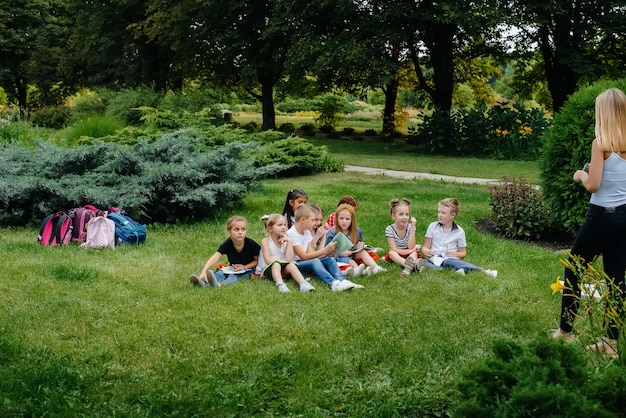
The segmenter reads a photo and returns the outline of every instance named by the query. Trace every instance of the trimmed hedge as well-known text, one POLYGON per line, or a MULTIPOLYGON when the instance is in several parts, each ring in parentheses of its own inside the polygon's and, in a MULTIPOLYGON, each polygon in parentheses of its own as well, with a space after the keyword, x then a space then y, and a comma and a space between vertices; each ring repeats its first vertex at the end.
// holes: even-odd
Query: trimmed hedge
POLYGON ((540 161, 541 171, 541 183, 544 197, 551 210, 554 223, 571 232, 576 232, 582 223, 589 201, 589 194, 584 187, 572 180, 573 173, 591 159, 591 143, 595 137, 595 100, 599 93, 611 87, 617 87, 626 92, 626 78, 614 81, 602 81, 581 89, 572 95, 554 117, 552 126, 543 137, 542 157, 540 161))

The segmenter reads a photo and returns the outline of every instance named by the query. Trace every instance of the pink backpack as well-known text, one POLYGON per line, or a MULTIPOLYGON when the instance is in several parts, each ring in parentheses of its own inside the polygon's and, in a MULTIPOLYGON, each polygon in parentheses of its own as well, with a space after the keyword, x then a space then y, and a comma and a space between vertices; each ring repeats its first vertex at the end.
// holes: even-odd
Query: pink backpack
POLYGON ((89 220, 86 226, 86 241, 80 246, 84 248, 104 248, 109 247, 114 249, 115 245, 115 223, 111 220, 103 216, 96 216, 89 220))
POLYGON ((86 227, 89 220, 97 216, 100 212, 95 206, 91 205, 86 205, 79 208, 75 208, 69 211, 69 215, 72 220, 72 241, 80 243, 84 242, 86 238, 87 234, 86 227))
POLYGON ((69 244, 72 238, 72 219, 64 212, 60 211, 49 215, 44 219, 41 225, 38 237, 38 242, 45 246, 60 246, 69 244))

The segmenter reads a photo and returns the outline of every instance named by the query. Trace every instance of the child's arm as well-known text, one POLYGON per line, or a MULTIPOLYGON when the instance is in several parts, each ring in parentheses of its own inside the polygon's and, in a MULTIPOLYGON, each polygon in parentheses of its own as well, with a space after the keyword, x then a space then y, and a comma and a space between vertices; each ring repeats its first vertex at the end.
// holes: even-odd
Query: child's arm
POLYGON ((271 255, 270 248, 269 238, 264 238, 261 242, 261 247, 264 260, 267 266, 268 265, 269 265, 276 261, 271 255))
POLYGON ((206 280, 206 275, 208 270, 218 262, 222 256, 221 252, 216 251, 208 260, 205 265, 199 277, 205 280, 206 280))
POLYGON ((431 249, 432 242, 432 238, 426 237, 423 245, 421 249, 424 256, 428 258, 434 256, 434 252, 431 249))
POLYGON ((326 257, 331 254, 332 254, 337 250, 335 249, 336 243, 332 242, 324 247, 318 250, 312 250, 312 243, 309 243, 306 250, 301 246, 299 245, 293 245, 295 255, 296 254, 301 260, 307 260, 317 258, 322 258, 326 257))
POLYGON ((445 255, 449 257, 457 258, 462 259, 466 257, 466 247, 460 247, 456 250, 458 251, 446 251, 445 255))
POLYGON ((282 239, 286 244, 286 252, 285 250, 286 259, 285 261, 289 262, 293 261, 294 257, 294 247, 291 238, 285 235, 282 239))
MULTIPOLYGON (((408 246, 410 250, 416 247, 416 240, 415 236, 416 230, 416 219, 417 218, 413 217, 410 219, 409 238, 409 242, 408 246)), ((415 249, 419 250, 419 247, 415 249)))

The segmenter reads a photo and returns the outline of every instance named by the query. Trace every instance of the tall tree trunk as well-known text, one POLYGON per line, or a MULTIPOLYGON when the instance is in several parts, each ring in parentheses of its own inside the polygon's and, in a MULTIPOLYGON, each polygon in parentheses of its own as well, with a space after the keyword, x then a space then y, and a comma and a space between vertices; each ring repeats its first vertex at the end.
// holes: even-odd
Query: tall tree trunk
POLYGON ((385 96, 385 104, 383 112, 383 122, 382 135, 390 135, 394 133, 395 129, 395 109, 397 98, 398 89, 399 83, 397 73, 387 86, 383 89, 385 96))
POLYGON ((448 113, 450 112, 452 105, 452 99, 454 84, 454 39, 457 29, 454 24, 450 24, 432 23, 426 27, 424 39, 430 55, 430 59, 433 70, 433 84, 434 90, 431 96, 435 107, 448 113))
POLYGON ((22 120, 26 119, 27 103, 27 84, 25 78, 18 76, 16 79, 15 84, 18 102, 19 112, 19 116, 22 120))
POLYGON ((274 100, 273 95, 273 89, 275 84, 274 77, 266 76, 261 80, 262 88, 261 102, 262 104, 262 118, 263 122, 261 127, 262 131, 272 130, 276 129, 274 100))
POLYGON ((571 36, 568 32, 560 31, 556 31, 551 35, 548 28, 542 25, 539 29, 540 39, 540 47, 544 63, 544 69, 546 76, 549 91, 551 95, 553 111, 558 111, 563 105, 569 96, 576 91, 579 75, 575 73, 569 65, 564 64, 566 56, 572 52, 561 52, 580 48, 576 46, 571 46, 571 36), (551 43, 551 37, 555 39, 551 43), (552 43, 554 43, 555 47, 551 47, 552 43))

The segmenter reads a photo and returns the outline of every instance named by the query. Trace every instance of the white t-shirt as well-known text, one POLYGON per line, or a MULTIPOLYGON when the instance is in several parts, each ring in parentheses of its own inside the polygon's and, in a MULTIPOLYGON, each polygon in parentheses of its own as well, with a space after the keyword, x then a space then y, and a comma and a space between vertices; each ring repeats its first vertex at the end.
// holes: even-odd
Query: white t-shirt
MULTIPOLYGON (((291 238, 294 248, 298 246, 302 247, 303 251, 306 252, 309 244, 313 239, 311 232, 312 231, 306 230, 301 235, 295 228, 295 226, 293 226, 287 231, 287 235, 291 238)), ((294 260, 298 261, 300 259, 294 250, 294 260)))
POLYGON ((454 223, 453 223, 451 232, 445 233, 441 224, 437 221, 430 223, 425 236, 432 239, 431 249, 436 255, 440 255, 444 259, 449 257, 445 256, 445 251, 450 251, 457 252, 459 248, 464 248, 467 246, 465 233, 463 228, 454 223))

